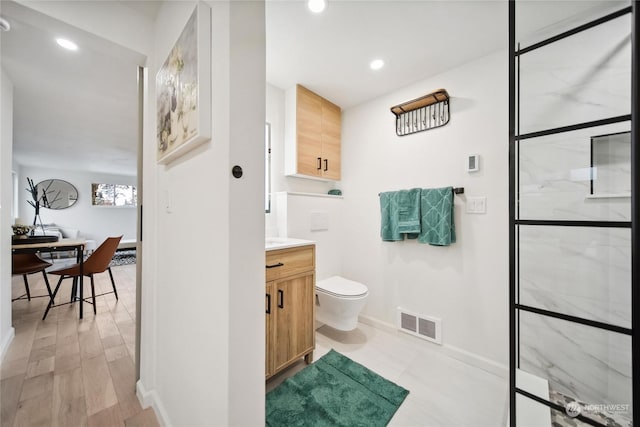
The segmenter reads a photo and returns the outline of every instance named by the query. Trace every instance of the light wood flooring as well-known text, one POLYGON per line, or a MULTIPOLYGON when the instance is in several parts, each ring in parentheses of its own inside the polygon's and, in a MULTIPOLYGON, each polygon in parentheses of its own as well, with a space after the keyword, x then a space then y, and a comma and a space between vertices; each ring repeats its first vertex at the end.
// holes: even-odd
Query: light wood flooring
MULTIPOLYGON (((51 309, 46 320, 41 320, 49 298, 16 301, 12 303, 15 337, 8 350, 0 370, 0 425, 4 427, 41 426, 159 426, 152 408, 143 410, 135 394, 135 371, 134 362, 135 340, 135 265, 112 267, 119 296, 118 301, 113 294, 97 297, 97 315, 93 315, 93 306, 84 304, 84 319, 78 319, 78 303, 51 309)), ((46 290, 41 273, 28 276, 32 296, 45 294, 46 290)), ((96 276, 96 294, 112 290, 109 277, 107 273, 96 276)), ((68 301, 72 280, 64 280, 55 302, 68 301)), ((12 291, 14 298, 24 293, 22 276, 13 276, 12 291)), ((49 275, 52 289, 57 282, 58 276, 49 275)), ((86 279, 85 295, 91 291, 86 279)))

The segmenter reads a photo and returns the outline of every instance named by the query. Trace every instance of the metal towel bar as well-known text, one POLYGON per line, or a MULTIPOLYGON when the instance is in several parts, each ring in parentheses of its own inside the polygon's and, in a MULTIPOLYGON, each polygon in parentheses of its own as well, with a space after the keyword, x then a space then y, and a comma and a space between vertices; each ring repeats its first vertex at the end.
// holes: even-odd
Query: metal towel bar
MULTIPOLYGON (((453 187, 452 190, 453 193, 456 194, 464 194, 464 187, 453 187)), ((379 197, 381 193, 378 193, 378 195, 379 197)))

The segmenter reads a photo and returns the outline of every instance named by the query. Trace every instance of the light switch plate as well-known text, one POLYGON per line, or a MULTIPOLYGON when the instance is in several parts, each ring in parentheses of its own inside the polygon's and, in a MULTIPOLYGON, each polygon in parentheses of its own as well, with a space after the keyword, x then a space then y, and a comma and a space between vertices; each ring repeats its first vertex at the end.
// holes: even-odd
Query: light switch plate
POLYGON ((474 172, 479 170, 479 166, 480 156, 477 154, 468 155, 466 167, 467 172, 474 172))
POLYGON ((486 214, 486 197, 482 196, 483 197, 468 197, 466 204, 466 212, 472 214, 486 214))

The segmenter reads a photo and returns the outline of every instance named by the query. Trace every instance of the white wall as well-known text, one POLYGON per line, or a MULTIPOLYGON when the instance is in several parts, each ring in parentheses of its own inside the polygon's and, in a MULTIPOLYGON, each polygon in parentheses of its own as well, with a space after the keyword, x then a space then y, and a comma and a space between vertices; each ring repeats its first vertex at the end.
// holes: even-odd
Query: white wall
POLYGON ((12 222, 12 217, 11 213, 13 192, 11 175, 12 167, 13 117, 13 85, 4 70, 0 67, 0 252, 3 256, 0 256, 0 363, 13 337, 14 331, 11 320, 11 278, 10 245, 12 232, 10 226, 12 222))
POLYGON ((340 275, 342 270, 342 261, 343 251, 341 246, 343 237, 342 232, 344 227, 343 214, 343 198, 338 196, 318 195, 307 193, 296 193, 280 192, 275 195, 275 209, 278 213, 278 237, 292 237, 316 241, 316 280, 322 280, 335 275, 340 275))
POLYGON ((508 359, 508 84, 507 52, 501 51, 343 112, 342 143, 342 188, 344 196, 344 227, 342 244, 343 276, 364 283, 369 287, 370 296, 363 314, 376 320, 394 324, 398 305, 412 312, 441 318, 443 344, 507 366, 508 359), (381 242, 379 192, 417 187, 430 188, 443 186, 465 187, 465 195, 455 195, 455 218, 457 242, 449 247, 438 247, 420 244, 415 241, 381 242), (395 117, 388 111, 391 106, 426 94, 438 88, 445 88, 452 97, 450 123, 443 127, 403 137, 395 136, 395 117), (465 201, 472 196, 486 196, 487 213, 483 215, 465 214, 465 201), (480 172, 467 173, 464 168, 468 154, 480 154, 480 172))
MULTIPOLYGON (((145 174, 149 172, 157 182, 157 204, 149 209, 156 213, 151 221, 145 217, 145 230, 154 234, 152 246, 157 254, 156 274, 152 289, 143 289, 143 315, 154 323, 143 330, 142 348, 143 364, 140 386, 155 404, 166 423, 174 425, 260 425, 264 423, 264 258, 262 193, 264 174, 263 157, 264 113, 264 4, 260 2, 210 2, 212 9, 212 53, 213 139, 165 167, 156 165, 148 158, 155 156, 155 109, 153 84, 149 89, 149 112, 145 142, 146 157, 145 174), (240 180, 231 177, 231 167, 236 164, 242 166, 245 174, 240 180)), ((193 8, 194 2, 168 2, 162 5, 155 27, 155 47, 149 75, 154 76, 177 38, 193 8)))
POLYGON ((99 207, 91 205, 91 183, 102 183, 136 185, 136 176, 115 175, 87 172, 53 169, 36 168, 28 166, 22 166, 19 170, 19 217, 27 223, 31 225, 34 215, 34 208, 26 202, 31 199, 30 194, 25 190, 28 188, 27 177, 31 178, 36 183, 46 179, 61 179, 70 183, 75 186, 78 192, 78 200, 73 206, 60 210, 40 209, 40 216, 44 224, 54 223, 61 227, 78 229, 81 236, 96 241, 97 246, 108 237, 123 235, 123 239, 136 239, 136 208, 99 207))
MULTIPOLYGON (((229 367, 218 368, 229 372, 230 379, 228 392, 229 400, 229 426, 263 425, 265 417, 264 410, 265 326, 264 303, 264 228, 264 135, 266 76, 265 1, 230 2, 229 104, 230 154, 227 175, 232 165, 241 165, 245 171, 243 179, 232 178, 229 188, 229 232, 230 279, 228 283, 230 292, 229 367)), ((217 85, 225 84, 218 80, 217 85)))
POLYGON ((165 167, 156 164, 155 75, 178 36, 195 2, 164 2, 154 24, 113 2, 69 2, 24 2, 30 7, 146 54, 149 64, 147 94, 145 101, 143 170, 144 194, 141 332, 141 377, 137 388, 144 405, 153 404, 162 423, 169 425, 262 425, 264 421, 264 331, 263 296, 264 291, 263 190, 264 80, 264 5, 262 1, 240 2, 208 2, 212 7, 213 141, 201 146, 165 167), (232 181, 229 171, 235 163, 245 168, 244 178, 232 181), (165 210, 167 198, 171 201, 169 212, 165 210))

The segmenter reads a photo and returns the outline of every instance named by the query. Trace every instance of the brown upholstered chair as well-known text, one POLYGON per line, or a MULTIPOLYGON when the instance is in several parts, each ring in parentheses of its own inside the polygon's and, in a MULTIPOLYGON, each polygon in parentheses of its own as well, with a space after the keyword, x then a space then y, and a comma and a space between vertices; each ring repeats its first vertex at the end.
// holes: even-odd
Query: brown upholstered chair
MULTIPOLYGON (((117 290, 110 266, 110 263, 114 255, 122 236, 117 237, 108 237, 83 263, 83 271, 82 275, 90 278, 91 288, 91 303, 93 306, 94 315, 96 312, 96 307, 95 298, 102 295, 114 293, 117 300, 118 298, 117 290), (103 273, 108 271, 113 289, 112 291, 97 295, 95 294, 94 277, 95 274, 103 273)), ((75 290, 77 279, 80 275, 80 264, 78 263, 59 270, 51 271, 50 274, 55 274, 60 276, 51 300, 55 299, 58 291, 63 280, 69 278, 73 278, 72 301, 75 290)), ((47 308, 43 317, 43 321, 46 317, 49 310, 53 304, 51 303, 47 308)), ((81 304, 85 301, 80 301, 81 304)))
POLYGON ((26 254, 12 254, 12 274, 15 275, 19 274, 23 276, 25 290, 25 294, 11 300, 14 301, 25 298, 30 301, 32 297, 30 291, 27 275, 42 272, 48 292, 48 295, 36 295, 32 298, 43 297, 51 298, 52 295, 50 286, 45 269, 51 266, 52 264, 43 260, 36 253, 28 253, 26 254))

